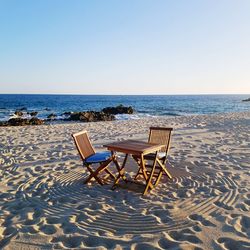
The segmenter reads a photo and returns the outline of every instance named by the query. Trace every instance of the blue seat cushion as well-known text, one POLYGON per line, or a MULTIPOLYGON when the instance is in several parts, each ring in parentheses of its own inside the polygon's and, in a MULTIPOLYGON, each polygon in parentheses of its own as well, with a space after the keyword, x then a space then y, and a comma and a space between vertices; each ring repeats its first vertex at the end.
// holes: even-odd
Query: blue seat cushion
POLYGON ((109 151, 104 151, 102 152, 98 152, 93 155, 92 155, 85 159, 85 162, 88 163, 98 163, 103 162, 107 160, 111 157, 111 152, 109 151))

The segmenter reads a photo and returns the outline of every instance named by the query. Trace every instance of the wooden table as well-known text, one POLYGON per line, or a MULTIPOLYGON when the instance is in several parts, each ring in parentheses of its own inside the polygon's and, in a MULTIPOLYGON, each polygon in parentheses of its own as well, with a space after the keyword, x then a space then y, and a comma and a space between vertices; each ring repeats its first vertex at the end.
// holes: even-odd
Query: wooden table
POLYGON ((143 175, 146 182, 145 188, 143 192, 143 195, 145 195, 150 187, 151 190, 154 186, 151 181, 153 176, 158 158, 157 159, 157 155, 158 151, 165 145, 160 145, 141 141, 133 140, 126 140, 103 145, 108 148, 107 149, 111 151, 113 156, 113 161, 115 164, 118 171, 118 175, 115 179, 115 181, 113 187, 115 187, 121 179, 125 180, 126 182, 125 172, 124 170, 127 160, 129 154, 133 156, 137 156, 140 160, 135 162, 142 168, 143 175), (151 172, 148 176, 146 169, 144 157, 144 155, 150 154, 154 152, 155 156, 153 161, 152 170, 151 172), (125 154, 125 157, 121 166, 119 163, 115 155, 115 152, 121 152, 125 154))

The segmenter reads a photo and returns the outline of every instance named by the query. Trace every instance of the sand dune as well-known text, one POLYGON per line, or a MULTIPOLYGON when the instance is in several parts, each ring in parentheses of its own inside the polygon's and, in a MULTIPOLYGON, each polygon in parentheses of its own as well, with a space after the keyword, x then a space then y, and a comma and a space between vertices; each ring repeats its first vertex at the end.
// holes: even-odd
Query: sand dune
MULTIPOLYGON (((178 117, 109 122, 56 124, 30 127, 0 127, 0 165, 0 248, 7 249, 173 249, 250 249, 250 123, 250 112, 221 115, 178 117), (84 129, 88 130, 90 137, 97 149, 107 142, 128 139, 147 140, 148 128, 153 125, 175 127, 169 156, 170 170, 174 177, 171 181, 164 177, 159 186, 148 195, 142 197, 140 187, 122 185, 115 190, 111 190, 112 182, 108 182, 103 187, 94 182, 89 185, 83 185, 83 181, 87 174, 82 166, 71 138, 71 133, 84 129)), ((129 176, 133 176, 137 169, 131 159, 128 171, 129 176)))

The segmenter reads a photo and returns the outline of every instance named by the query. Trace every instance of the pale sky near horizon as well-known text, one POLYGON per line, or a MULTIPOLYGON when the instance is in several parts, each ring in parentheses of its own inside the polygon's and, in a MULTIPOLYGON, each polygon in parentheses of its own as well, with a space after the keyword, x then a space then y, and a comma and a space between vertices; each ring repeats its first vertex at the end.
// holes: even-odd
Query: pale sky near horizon
POLYGON ((250 94, 250 1, 246 0, 184 0, 177 1, 159 0, 125 0, 121 1, 113 0, 74 0, 70 1, 62 0, 21 0, 0 0, 0 93, 9 93, 114 94, 250 94))

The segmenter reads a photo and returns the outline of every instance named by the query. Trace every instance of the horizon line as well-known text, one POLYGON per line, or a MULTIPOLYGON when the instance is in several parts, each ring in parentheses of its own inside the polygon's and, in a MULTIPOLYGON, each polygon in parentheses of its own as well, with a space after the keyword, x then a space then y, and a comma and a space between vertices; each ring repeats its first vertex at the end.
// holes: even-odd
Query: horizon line
POLYGON ((250 93, 210 93, 178 93, 172 94, 174 93, 159 94, 155 93, 151 94, 111 94, 104 93, 106 94, 94 93, 81 94, 71 93, 0 93, 0 95, 66 95, 85 96, 170 96, 177 95, 175 96, 192 95, 250 95, 250 93))

